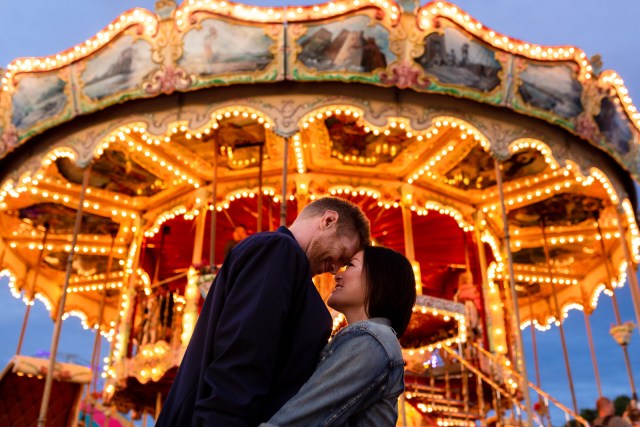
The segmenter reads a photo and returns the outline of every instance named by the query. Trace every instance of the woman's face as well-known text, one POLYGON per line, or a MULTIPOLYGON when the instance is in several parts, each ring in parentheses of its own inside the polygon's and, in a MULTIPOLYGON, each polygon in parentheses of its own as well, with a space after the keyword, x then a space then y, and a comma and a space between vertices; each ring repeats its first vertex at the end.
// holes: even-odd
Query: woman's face
POLYGON ((359 311, 365 312, 366 284, 366 279, 363 274, 363 251, 359 251, 353 256, 344 269, 342 269, 336 274, 335 279, 336 283, 333 291, 327 300, 327 304, 332 308, 343 313, 359 311))

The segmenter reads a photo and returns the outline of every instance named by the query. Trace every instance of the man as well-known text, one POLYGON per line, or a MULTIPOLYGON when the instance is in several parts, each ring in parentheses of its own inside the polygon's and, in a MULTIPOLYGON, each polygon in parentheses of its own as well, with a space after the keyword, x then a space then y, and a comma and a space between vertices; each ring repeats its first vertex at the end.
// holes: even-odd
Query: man
POLYGON ((247 237, 247 229, 245 225, 241 224, 236 226, 232 234, 232 238, 226 244, 224 250, 224 259, 226 259, 230 251, 242 240, 247 237))
POLYGON ((254 426, 269 419, 306 381, 314 371, 319 353, 327 342, 332 326, 331 316, 311 280, 314 275, 329 272, 334 274, 359 250, 370 243, 369 223, 362 211, 354 204, 338 198, 322 198, 306 206, 289 229, 281 227, 275 232, 258 233, 243 240, 231 252, 219 272, 206 299, 187 350, 156 426, 199 426, 234 427, 254 426))
POLYGON ((596 402, 596 409, 598 412, 598 417, 594 420, 593 425, 595 427, 601 426, 614 427, 631 427, 631 425, 621 417, 615 415, 614 406, 610 399, 604 397, 600 397, 596 402))

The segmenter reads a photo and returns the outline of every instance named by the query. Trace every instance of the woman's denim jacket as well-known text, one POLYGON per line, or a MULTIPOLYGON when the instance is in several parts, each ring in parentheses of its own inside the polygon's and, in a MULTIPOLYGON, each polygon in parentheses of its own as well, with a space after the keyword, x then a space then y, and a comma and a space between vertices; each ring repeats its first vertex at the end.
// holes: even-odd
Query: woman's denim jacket
POLYGON ((336 334, 321 352, 320 361, 313 375, 302 387, 297 394, 284 405, 263 427, 359 426, 395 426, 398 414, 397 404, 398 396, 404 391, 404 362, 398 340, 388 320, 384 318, 374 318, 349 325, 336 334))

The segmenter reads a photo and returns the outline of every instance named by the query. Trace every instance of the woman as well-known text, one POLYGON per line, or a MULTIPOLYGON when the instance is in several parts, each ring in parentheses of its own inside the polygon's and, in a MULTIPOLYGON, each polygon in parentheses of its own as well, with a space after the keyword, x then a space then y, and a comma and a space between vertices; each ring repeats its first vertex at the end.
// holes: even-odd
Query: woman
POLYGON ((334 336, 321 353, 319 363, 314 373, 294 397, 285 404, 263 427, 277 426, 282 427, 347 426, 395 426, 398 414, 397 409, 398 396, 404 391, 404 363, 398 339, 407 328, 416 298, 415 280, 411 264, 402 254, 387 248, 370 246, 357 253, 346 267, 335 276, 336 285, 327 302, 330 307, 343 313, 348 324, 334 336))

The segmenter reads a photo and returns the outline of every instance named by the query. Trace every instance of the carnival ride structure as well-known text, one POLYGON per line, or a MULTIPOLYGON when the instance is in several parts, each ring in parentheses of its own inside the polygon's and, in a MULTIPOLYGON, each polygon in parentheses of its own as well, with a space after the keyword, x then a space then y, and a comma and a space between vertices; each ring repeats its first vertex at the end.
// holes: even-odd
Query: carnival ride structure
MULTIPOLYGON (((640 307, 635 269, 640 259, 634 183, 639 177, 638 148, 640 117, 617 73, 602 70, 577 47, 543 47, 496 33, 451 3, 378 0, 342 0, 305 7, 257 7, 216 0, 189 0, 180 5, 158 0, 156 13, 137 8, 124 13, 90 40, 49 57, 16 59, 0 75, 0 275, 7 277, 13 294, 26 302, 25 326, 34 300, 42 302, 56 319, 73 314, 111 343, 110 355, 103 369, 103 403, 133 414, 156 413, 168 391, 191 334, 204 295, 223 259, 222 250, 238 223, 257 233, 290 224, 302 207, 320 196, 333 195, 354 201, 369 215, 375 242, 403 252, 414 263, 419 295, 409 329, 401 341, 407 361, 407 391, 401 398, 400 424, 414 425, 484 425, 490 413, 506 424, 549 425, 544 409, 553 403, 579 422, 574 391, 571 409, 554 399, 528 380, 521 344, 521 329, 560 327, 567 370, 572 384, 561 322, 572 309, 584 311, 586 324, 603 291, 615 300, 617 337, 628 340, 631 325, 621 320, 614 293, 629 280, 637 321, 640 307), (533 412, 532 396, 538 396, 538 413, 533 412)), ((319 276, 314 280, 323 297, 331 290, 331 277, 319 276)), ((622 346, 633 390, 629 353, 622 346)), ((44 398, 40 415, 45 416, 48 401, 44 398)))

